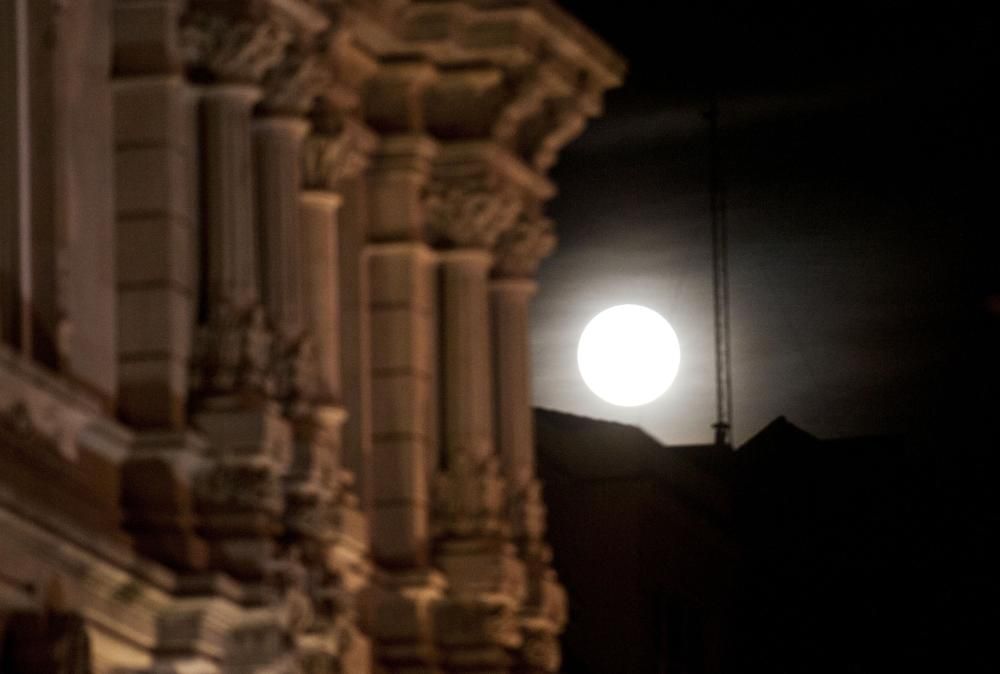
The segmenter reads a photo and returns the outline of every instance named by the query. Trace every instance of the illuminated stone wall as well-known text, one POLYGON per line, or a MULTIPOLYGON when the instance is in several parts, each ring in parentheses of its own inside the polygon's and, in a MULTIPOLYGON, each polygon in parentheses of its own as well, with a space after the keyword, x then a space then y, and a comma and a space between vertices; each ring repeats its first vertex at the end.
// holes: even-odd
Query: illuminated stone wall
POLYGON ((6 671, 139 672, 557 672, 566 598, 550 566, 541 489, 535 474, 527 338, 534 271, 556 242, 543 206, 556 190, 546 176, 559 151, 600 111, 603 92, 619 83, 624 65, 603 44, 550 1, 73 0, 66 2, 11 1, 0 10, 0 126, 4 149, 0 174, 0 337, 0 656, 6 671))

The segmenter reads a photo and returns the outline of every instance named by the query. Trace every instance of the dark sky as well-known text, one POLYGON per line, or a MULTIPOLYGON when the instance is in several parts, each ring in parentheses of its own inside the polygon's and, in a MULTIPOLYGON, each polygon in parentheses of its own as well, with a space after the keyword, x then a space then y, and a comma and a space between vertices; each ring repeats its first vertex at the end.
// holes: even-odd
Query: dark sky
POLYGON ((541 406, 639 424, 666 443, 708 441, 714 408, 706 127, 701 115, 713 86, 720 94, 723 163, 728 186, 736 436, 742 441, 780 414, 820 437, 899 432, 958 424, 983 425, 996 384, 998 221, 993 204, 996 187, 995 12, 985 3, 937 3, 918 10, 917 3, 848 0, 803 2, 676 2, 565 0, 562 4, 613 45, 631 64, 625 86, 608 95, 605 115, 565 151, 554 173, 561 192, 549 209, 560 230, 560 249, 544 264, 534 311, 535 401, 541 406), (614 408, 593 396, 578 377, 575 346, 584 324, 604 307, 627 302, 646 304, 668 317, 682 341, 682 366, 674 386, 661 399, 643 408, 614 408))

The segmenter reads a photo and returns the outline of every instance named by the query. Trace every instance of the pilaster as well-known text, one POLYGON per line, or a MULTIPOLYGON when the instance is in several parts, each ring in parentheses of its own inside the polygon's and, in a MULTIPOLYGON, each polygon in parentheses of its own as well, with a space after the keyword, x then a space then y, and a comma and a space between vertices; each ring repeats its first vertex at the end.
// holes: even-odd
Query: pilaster
POLYGON ((199 209, 197 203, 198 177, 198 97, 182 74, 183 66, 175 44, 178 5, 171 2, 141 4, 117 2, 114 9, 114 66, 113 97, 115 126, 116 268, 118 311, 118 416, 137 431, 122 468, 124 524, 142 554, 187 573, 208 567, 208 547, 197 531, 195 484, 205 446, 203 438, 188 429, 189 372, 197 310, 199 209))
POLYGON ((494 442, 494 399, 489 280, 495 242, 515 221, 523 205, 521 191, 493 145, 481 142, 447 145, 437 160, 428 202, 429 233, 439 249, 440 355, 442 370, 442 457, 434 483, 434 560, 449 581, 448 593, 436 611, 438 639, 448 671, 507 672, 511 663, 509 652, 522 643, 516 615, 524 590, 523 567, 512 544, 508 517, 504 508, 506 489, 494 442))
POLYGON ((525 567, 526 595, 517 615, 523 641, 516 653, 514 671, 520 674, 544 674, 558 671, 560 663, 558 637, 566 620, 565 595, 551 567, 551 552, 545 541, 545 506, 536 472, 530 375, 529 305, 537 287, 534 278, 539 262, 552 251, 556 242, 551 221, 538 215, 539 207, 535 203, 513 227, 501 236, 495 249, 496 263, 490 285, 495 370, 497 442, 503 473, 510 490, 506 503, 519 556, 525 567))
POLYGON ((423 201, 436 146, 423 132, 421 103, 424 90, 437 77, 433 69, 420 62, 382 64, 366 90, 366 121, 382 134, 367 175, 367 241, 362 258, 362 282, 366 296, 370 342, 371 440, 372 466, 370 486, 374 558, 381 568, 374 597, 373 624, 377 659, 386 672, 439 673, 433 611, 444 590, 444 580, 431 565, 430 496, 428 483, 435 461, 436 405, 435 327, 437 312, 434 285, 436 259, 425 239, 423 201))
MULTIPOLYGON (((191 420, 207 439, 206 461, 194 485, 201 534, 209 541, 210 565, 262 589, 273 584, 273 568, 279 549, 284 501, 281 478, 292 458, 292 430, 273 397, 275 392, 274 338, 270 319, 262 302, 255 206, 257 202, 252 130, 254 107, 262 97, 261 78, 282 59, 291 34, 269 14, 252 14, 237 7, 193 2, 182 20, 181 34, 190 78, 205 83, 200 91, 201 186, 204 274, 201 285, 200 322, 193 362, 194 409, 191 420)), ((280 127, 264 144, 277 161, 289 161, 283 154, 290 129, 280 127)), ((265 205, 265 217, 280 218, 288 214, 287 197, 276 192, 265 205)))

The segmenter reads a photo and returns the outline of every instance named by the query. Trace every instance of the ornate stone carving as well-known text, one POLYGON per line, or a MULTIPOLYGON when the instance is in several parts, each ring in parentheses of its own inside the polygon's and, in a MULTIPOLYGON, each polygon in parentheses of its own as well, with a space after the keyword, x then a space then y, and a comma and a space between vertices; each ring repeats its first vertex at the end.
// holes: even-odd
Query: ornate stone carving
POLYGON ((453 181, 439 180, 432 183, 428 191, 426 203, 430 233, 435 243, 446 247, 491 249, 499 236, 513 225, 522 208, 522 199, 514 189, 504 185, 493 185, 478 179, 453 181))
POLYGON ((332 190, 342 180, 358 174, 366 167, 368 159, 376 144, 376 139, 373 133, 360 123, 348 117, 335 123, 328 122, 320 130, 306 138, 303 150, 303 176, 306 186, 313 189, 332 190))
POLYGON ((307 413, 319 398, 322 389, 315 346, 310 336, 306 335, 284 348, 276 357, 275 369, 277 398, 286 403, 288 412, 293 418, 307 413))
POLYGON ((537 480, 531 480, 521 491, 514 493, 511 505, 512 517, 515 538, 533 541, 540 541, 544 537, 546 525, 546 510, 542 494, 541 483, 537 480))
POLYGON ((435 505, 436 524, 440 535, 458 538, 488 535, 500 532, 503 527, 503 516, 504 483, 500 473, 497 459, 491 455, 480 460, 464 452, 454 454, 448 469, 436 476, 435 505))
POLYGON ((215 513, 266 512, 279 514, 283 506, 283 501, 280 483, 273 465, 269 460, 236 459, 234 460, 219 460, 210 468, 201 474, 195 485, 200 510, 215 513))
POLYGON ((313 626, 316 620, 316 613, 311 597, 312 571, 302 563, 300 547, 294 545, 289 547, 281 557, 272 561, 267 564, 268 582, 279 592, 281 609, 279 622, 287 633, 293 635, 305 632, 313 626))
POLYGON ((281 60, 293 36, 290 30, 268 15, 257 19, 249 17, 233 17, 194 9, 182 18, 181 43, 186 62, 196 77, 208 78, 218 82, 254 84, 259 83, 267 71, 275 67, 281 60))
POLYGON ((256 305, 242 311, 238 310, 230 303, 223 301, 217 305, 209 322, 200 328, 196 340, 194 352, 193 384, 195 389, 204 394, 228 394, 249 391, 270 395, 274 391, 273 359, 272 346, 274 341, 263 307, 256 305))
POLYGON ((548 256, 555 248, 557 241, 552 221, 546 218, 536 217, 521 217, 514 226, 503 233, 498 239, 495 250, 495 268, 497 275, 507 277, 524 277, 529 278, 534 276, 542 259, 548 256))
POLYGON ((264 94, 263 107, 269 112, 302 115, 309 111, 317 97, 333 83, 333 77, 320 46, 314 49, 299 47, 289 51, 281 61, 264 76, 263 83, 264 94))

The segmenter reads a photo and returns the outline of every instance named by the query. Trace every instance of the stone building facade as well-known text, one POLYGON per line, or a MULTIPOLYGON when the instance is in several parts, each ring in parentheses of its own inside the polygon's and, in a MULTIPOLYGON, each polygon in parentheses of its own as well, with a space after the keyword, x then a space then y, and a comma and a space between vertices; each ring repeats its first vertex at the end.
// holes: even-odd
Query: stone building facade
POLYGON ((608 47, 548 0, 9 0, 0 8, 0 671, 110 674, 556 672, 565 595, 551 568, 542 497, 534 466, 527 339, 534 270, 556 241, 543 207, 556 190, 546 175, 560 151, 601 109, 602 92, 619 83, 624 66, 608 47))

